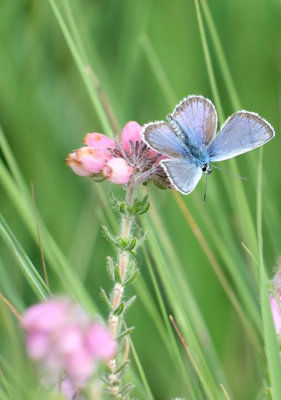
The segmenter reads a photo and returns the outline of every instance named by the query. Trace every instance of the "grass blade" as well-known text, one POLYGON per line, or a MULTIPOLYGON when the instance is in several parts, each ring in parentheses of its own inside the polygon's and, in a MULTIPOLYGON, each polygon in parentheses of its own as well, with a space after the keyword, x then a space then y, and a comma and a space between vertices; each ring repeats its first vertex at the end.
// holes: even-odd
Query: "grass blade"
POLYGON ((272 317, 267 286, 268 279, 264 264, 263 251, 262 213, 262 157, 263 151, 262 147, 259 151, 259 163, 257 181, 257 218, 258 236, 259 258, 259 268, 260 290, 261 310, 264 332, 265 350, 268 363, 268 369, 272 391, 272 396, 273 400, 279 400, 281 397, 281 381, 280 379, 281 373, 280 350, 278 345, 272 317))

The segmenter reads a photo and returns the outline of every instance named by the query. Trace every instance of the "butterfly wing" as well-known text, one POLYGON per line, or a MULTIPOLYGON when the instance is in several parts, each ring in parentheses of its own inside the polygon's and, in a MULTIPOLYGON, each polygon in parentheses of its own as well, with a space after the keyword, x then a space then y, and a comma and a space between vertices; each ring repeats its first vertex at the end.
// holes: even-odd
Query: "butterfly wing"
POLYGON ((198 147, 209 144, 215 136, 217 127, 217 114, 214 106, 211 101, 201 96, 196 96, 192 95, 182 100, 176 107, 171 116, 177 123, 187 137, 187 142, 193 146, 198 147))
POLYGON ((220 133, 211 144, 208 149, 210 161, 220 161, 228 159, 254 149, 264 144, 273 138, 275 135, 274 131, 271 125, 257 114, 245 111, 239 111, 230 116, 223 126, 220 133))
POLYGON ((162 165, 173 187, 177 190, 186 195, 192 192, 198 183, 202 175, 202 171, 201 168, 192 163, 191 163, 189 159, 166 159, 161 161, 161 165, 162 165))
POLYGON ((173 158, 182 158, 186 152, 183 144, 178 138, 175 133, 169 125, 169 124, 163 121, 157 121, 145 125, 143 129, 142 134, 144 140, 148 145, 150 147, 160 153, 173 158))

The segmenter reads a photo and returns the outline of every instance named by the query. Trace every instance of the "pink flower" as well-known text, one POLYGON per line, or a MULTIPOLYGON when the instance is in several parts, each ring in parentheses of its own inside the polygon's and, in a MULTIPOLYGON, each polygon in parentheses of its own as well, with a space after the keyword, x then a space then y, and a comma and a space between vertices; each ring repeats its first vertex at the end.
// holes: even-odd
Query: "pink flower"
POLYGON ((108 330, 102 325, 98 323, 91 324, 91 326, 87 334, 87 341, 88 347, 93 355, 104 360, 108 360, 114 357, 117 348, 116 341, 112 337, 108 330))
POLYGON ((93 373, 95 364, 94 361, 96 360, 84 346, 77 351, 70 353, 64 357, 64 368, 68 375, 77 387, 83 387, 87 382, 90 378, 93 373))
POLYGON ((277 304, 276 300, 275 300, 274 296, 271 295, 270 298, 270 302, 272 314, 273 319, 275 327, 276 334, 279 335, 281 334, 281 317, 280 304, 277 304))
POLYGON ((32 332, 36 331, 41 332, 50 332, 58 329, 64 324, 67 316, 69 305, 61 300, 50 300, 47 302, 39 303, 32 306, 23 314, 22 319, 22 324, 25 330, 32 332))
POLYGON ((30 358, 36 361, 45 360, 43 359, 47 357, 49 350, 50 352, 50 345, 51 345, 48 334, 41 332, 32 332, 27 336, 26 343, 26 347, 28 355, 30 358))
POLYGON ((76 152, 72 152, 74 153, 70 153, 66 160, 66 164, 72 169, 74 173, 80 176, 90 176, 93 174, 84 169, 81 162, 77 160, 76 152))
POLYGON ((88 146, 94 149, 98 150, 102 150, 107 158, 111 158, 111 154, 109 150, 109 149, 113 149, 115 146, 115 142, 111 139, 109 138, 105 135, 98 133, 88 133, 84 139, 84 143, 88 146))
POLYGON ((60 354, 65 355, 71 354, 78 351, 78 353, 83 346, 84 344, 84 333, 81 329, 81 327, 77 324, 67 324, 65 328, 60 331, 56 340, 57 342, 56 347, 60 354))
POLYGON ((100 177, 101 172, 104 177, 116 184, 127 184, 130 180, 130 184, 136 186, 149 180, 158 181, 161 187, 169 185, 168 179, 162 167, 159 162, 161 154, 152 149, 150 149, 142 139, 142 127, 136 121, 130 121, 125 126, 122 132, 121 141, 117 138, 113 140, 100 133, 88 133, 84 139, 85 146, 70 154, 67 159, 67 164, 77 175, 84 176, 100 177))
POLYGON ((122 158, 113 158, 107 162, 102 171, 103 175, 107 178, 112 182, 118 184, 127 184, 134 172, 134 169, 122 158))
POLYGON ((60 392, 64 395, 65 399, 69 400, 73 400, 76 395, 77 389, 74 385, 72 381, 67 377, 64 377, 59 384, 57 384, 55 389, 60 392))
POLYGON ((125 126, 122 132, 122 144, 123 148, 128 154, 132 154, 130 141, 134 146, 136 142, 141 142, 142 138, 141 134, 142 128, 138 123, 134 121, 129 121, 125 126))
POLYGON ((67 161, 67 165, 71 167, 75 173, 81 176, 90 176, 94 174, 100 173, 106 162, 109 157, 103 150, 100 150, 89 147, 83 147, 79 149, 74 153, 71 153, 68 157, 67 161))
POLYGON ((106 162, 107 158, 108 158, 103 150, 99 150, 89 147, 82 147, 76 151, 76 155, 77 159, 81 164, 83 168, 83 169, 92 174, 95 174, 100 172, 104 166, 106 162))
POLYGON ((92 321, 79 306, 65 299, 56 298, 35 305, 29 308, 24 314, 22 318, 22 325, 26 334, 26 346, 29 357, 40 364, 50 377, 51 381, 58 381, 61 371, 65 371, 67 377, 75 390, 84 387, 92 376, 98 359, 106 360, 115 353, 116 343, 104 326, 99 323, 92 321))

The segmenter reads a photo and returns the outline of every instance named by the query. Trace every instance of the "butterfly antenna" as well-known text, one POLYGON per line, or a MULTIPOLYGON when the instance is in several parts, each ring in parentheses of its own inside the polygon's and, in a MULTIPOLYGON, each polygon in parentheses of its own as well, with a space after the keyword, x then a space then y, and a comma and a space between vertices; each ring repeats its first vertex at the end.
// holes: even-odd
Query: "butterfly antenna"
POLYGON ((205 181, 204 194, 203 201, 204 205, 206 203, 207 195, 207 186, 208 180, 208 176, 206 173, 205 177, 205 181))
POLYGON ((33 204, 35 221, 37 234, 39 247, 40 249, 41 260, 44 274, 44 278, 47 285, 49 288, 49 283, 46 265, 44 256, 43 249, 40 232, 39 225, 37 210, 36 205, 34 189, 33 183, 31 183, 31 191, 33 204))
POLYGON ((214 168, 220 170, 229 174, 233 176, 242 180, 247 180, 247 178, 245 177, 240 176, 230 171, 216 166, 212 164, 212 166, 211 164, 212 168, 214 168))

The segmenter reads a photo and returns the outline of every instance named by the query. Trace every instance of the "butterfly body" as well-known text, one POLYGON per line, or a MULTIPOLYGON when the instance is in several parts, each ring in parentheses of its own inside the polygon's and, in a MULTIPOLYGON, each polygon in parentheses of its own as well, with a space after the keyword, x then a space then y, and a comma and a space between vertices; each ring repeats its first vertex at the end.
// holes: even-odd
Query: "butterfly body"
POLYGON ((274 131, 269 123, 256 114, 246 111, 239 111, 230 116, 221 129, 220 133, 216 136, 217 122, 217 116, 215 108, 211 101, 201 96, 190 96, 181 101, 176 107, 172 114, 167 116, 168 122, 158 121, 145 125, 142 132, 144 141, 155 150, 167 156, 161 163, 173 187, 184 194, 188 194, 194 190, 203 173, 207 174, 211 172, 210 163, 225 160, 259 147, 274 137, 274 131))
POLYGON ((180 140, 185 150, 185 157, 189 159, 192 164, 192 161, 195 165, 201 167, 204 173, 205 166, 209 165, 209 157, 206 145, 198 145, 192 142, 191 138, 185 134, 184 129, 180 125, 173 117, 172 115, 168 115, 167 118, 171 127, 177 136, 180 140))

